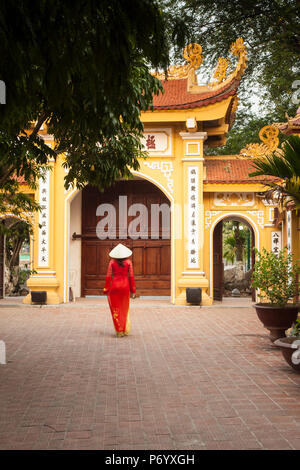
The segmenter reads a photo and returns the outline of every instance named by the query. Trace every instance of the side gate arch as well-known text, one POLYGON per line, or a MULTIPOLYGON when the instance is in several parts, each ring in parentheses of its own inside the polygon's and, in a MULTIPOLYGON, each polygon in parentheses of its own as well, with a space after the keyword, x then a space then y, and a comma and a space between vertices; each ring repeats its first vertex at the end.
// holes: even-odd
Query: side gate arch
POLYGON ((227 220, 233 220, 237 219, 241 222, 245 222, 247 224, 252 228, 254 235, 254 244, 255 248, 260 249, 260 233, 257 225, 252 218, 248 215, 242 212, 224 212, 216 218, 212 223, 210 229, 210 238, 209 236, 210 242, 210 295, 212 299, 214 295, 214 263, 214 235, 215 229, 219 223, 219 222, 227 220))

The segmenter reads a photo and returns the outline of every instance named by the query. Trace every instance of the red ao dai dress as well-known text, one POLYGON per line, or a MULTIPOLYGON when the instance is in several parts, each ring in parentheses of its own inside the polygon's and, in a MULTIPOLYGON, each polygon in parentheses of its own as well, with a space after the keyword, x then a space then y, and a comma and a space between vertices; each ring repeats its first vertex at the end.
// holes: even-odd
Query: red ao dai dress
POLYGON ((120 265, 117 260, 113 259, 109 262, 103 293, 107 295, 108 301, 112 316, 114 326, 117 336, 121 336, 128 335, 130 330, 129 311, 130 293, 136 293, 132 262, 128 259, 123 260, 123 266, 120 265))

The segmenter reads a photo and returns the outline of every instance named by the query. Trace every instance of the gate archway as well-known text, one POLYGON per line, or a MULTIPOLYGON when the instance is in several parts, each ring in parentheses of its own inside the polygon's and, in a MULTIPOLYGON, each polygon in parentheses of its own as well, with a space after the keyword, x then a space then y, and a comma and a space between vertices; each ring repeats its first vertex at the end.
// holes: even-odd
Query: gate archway
POLYGON ((136 179, 127 181, 120 181, 103 193, 92 187, 88 186, 82 191, 82 228, 81 237, 82 241, 81 290, 81 296, 101 295, 104 284, 109 258, 109 252, 117 243, 122 243, 129 247, 133 252, 132 258, 134 269, 137 291, 142 296, 171 296, 171 256, 170 201, 158 187, 144 179, 136 179), (151 217, 153 213, 152 206, 169 208, 169 234, 163 221, 163 211, 159 211, 158 218, 158 224, 153 224, 151 217), (108 238, 98 239, 97 228, 101 222, 107 222, 107 230, 111 227, 113 233, 108 234, 108 238), (134 220, 140 215, 138 205, 144 207, 147 215, 147 221, 145 218, 134 225, 134 220), (130 235, 130 227, 137 225, 139 234, 138 238, 130 235), (109 215, 109 207, 113 208, 109 215), (112 222, 111 214, 115 217, 112 222), (99 211, 100 206, 103 210, 99 211))
POLYGON ((33 253, 32 252, 32 235, 30 231, 30 227, 32 223, 32 215, 28 215, 21 216, 10 213, 0 215, 0 223, 4 229, 0 231, 0 299, 7 297, 11 295, 16 295, 17 289, 21 292, 23 289, 23 284, 29 276, 32 266, 33 253), (8 234, 6 230, 13 230, 17 228, 17 231, 8 234), (13 244, 12 246, 10 236, 13 235, 13 244), (26 252, 22 254, 21 249, 25 248, 26 252), (22 283, 20 284, 21 279, 20 274, 22 270, 22 283))
MULTIPOLYGON (((214 300, 222 300, 223 296, 224 282, 223 246, 223 223, 227 221, 234 221, 239 222, 245 225, 249 228, 251 235, 251 244, 250 248, 251 252, 251 266, 254 267, 255 259, 253 248, 255 247, 259 249, 259 232, 257 227, 251 219, 246 215, 242 213, 232 213, 230 214, 224 214, 215 221, 211 228, 211 250, 210 273, 210 294, 214 300)), ((252 289, 251 294, 252 300, 255 301, 255 290, 252 289)))

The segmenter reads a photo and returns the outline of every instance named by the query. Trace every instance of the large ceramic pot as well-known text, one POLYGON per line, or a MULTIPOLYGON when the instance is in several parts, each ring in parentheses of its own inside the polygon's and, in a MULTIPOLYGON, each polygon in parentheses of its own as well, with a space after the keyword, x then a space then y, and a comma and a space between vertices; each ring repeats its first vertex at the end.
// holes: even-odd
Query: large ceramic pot
POLYGON ((276 340, 274 344, 280 348, 282 352, 283 356, 288 364, 296 371, 300 373, 300 337, 295 337, 289 336, 291 337, 287 337, 281 338, 276 340))
POLYGON ((283 307, 278 306, 274 304, 267 304, 259 303, 255 305, 256 312, 260 320, 263 324, 270 332, 270 338, 272 342, 285 336, 285 331, 290 328, 297 318, 299 309, 299 305, 292 304, 288 304, 283 307))

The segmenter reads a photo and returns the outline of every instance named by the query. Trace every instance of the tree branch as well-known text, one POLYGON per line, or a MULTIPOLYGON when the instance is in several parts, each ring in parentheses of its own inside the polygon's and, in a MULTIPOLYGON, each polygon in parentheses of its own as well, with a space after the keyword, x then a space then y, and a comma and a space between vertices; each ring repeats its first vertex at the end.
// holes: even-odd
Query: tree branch
POLYGON ((44 112, 39 118, 37 121, 35 126, 30 136, 30 140, 33 140, 36 136, 38 133, 42 125, 46 120, 48 116, 46 112, 44 112))
POLYGON ((12 166, 7 166, 9 167, 3 167, 4 170, 4 174, 0 177, 0 187, 2 187, 7 181, 10 176, 12 176, 12 175, 15 170, 16 169, 12 166))

